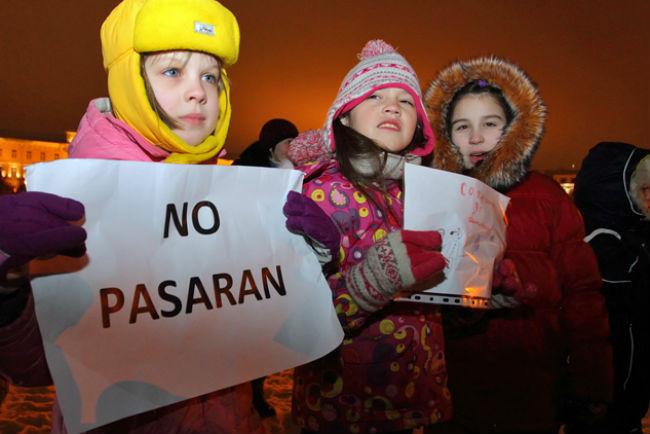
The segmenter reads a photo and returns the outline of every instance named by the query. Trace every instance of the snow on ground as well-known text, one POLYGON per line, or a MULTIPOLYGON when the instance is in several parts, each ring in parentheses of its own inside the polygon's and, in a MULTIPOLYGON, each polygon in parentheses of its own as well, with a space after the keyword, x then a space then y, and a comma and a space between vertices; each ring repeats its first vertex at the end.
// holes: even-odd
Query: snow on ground
POLYGON ((0 433, 6 434, 21 433, 49 433, 51 430, 51 412, 54 395, 54 387, 40 387, 26 388, 8 385, 8 392, 0 407, 0 433))
MULTIPOLYGON (((8 385, 8 392, 0 407, 0 434, 22 434, 51 433, 51 412, 54 396, 54 387, 26 388, 8 385)), ((292 382, 292 371, 288 370, 269 376, 265 382, 265 396, 267 400, 276 410, 276 416, 262 420, 267 433, 272 434, 278 433, 297 434, 301 430, 291 422, 290 409, 292 382)))
MULTIPOLYGON (((54 387, 24 388, 9 385, 9 389, 6 397, 0 406, 0 434, 18 434, 49 433, 51 429, 51 411, 54 395, 54 387)), ((291 407, 292 369, 269 376, 265 382, 265 396, 269 404, 273 406, 277 413, 275 417, 263 419, 264 426, 269 434, 281 433, 296 434, 300 432, 299 428, 291 421, 290 412, 291 407)), ((643 421, 643 433, 649 434, 650 430, 648 413, 643 421)))

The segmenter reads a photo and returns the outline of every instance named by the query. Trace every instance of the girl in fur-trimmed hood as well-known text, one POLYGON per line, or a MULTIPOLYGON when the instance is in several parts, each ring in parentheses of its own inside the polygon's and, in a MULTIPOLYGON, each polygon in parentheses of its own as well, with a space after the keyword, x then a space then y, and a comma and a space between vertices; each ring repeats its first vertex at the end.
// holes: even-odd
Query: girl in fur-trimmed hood
POLYGON ((532 160, 543 134, 546 115, 546 108, 534 84, 517 66, 495 57, 472 59, 467 62, 456 62, 441 72, 425 93, 425 101, 431 122, 438 144, 434 150, 434 168, 466 174, 480 180, 498 190, 506 190, 515 186, 527 175, 532 160), (469 93, 494 95, 503 107, 508 121, 498 144, 488 153, 480 164, 469 167, 463 166, 463 158, 458 147, 451 140, 451 109, 455 106, 462 96, 469 93))
MULTIPOLYGON (((570 406, 571 427, 597 417, 611 397, 611 348, 607 340, 609 329, 603 298, 599 292, 600 276, 594 253, 583 240, 584 230, 580 215, 570 199, 554 180, 530 170, 530 164, 543 136, 546 109, 536 86, 518 66, 493 56, 453 63, 438 74, 425 92, 425 104, 437 142, 433 155, 433 167, 475 177, 510 197, 505 257, 513 261, 524 288, 535 288, 534 292, 516 298, 519 304, 472 315, 466 308, 450 308, 442 315, 447 319, 456 319, 454 328, 445 329, 450 391, 453 397, 454 413, 452 421, 433 428, 433 432, 557 432, 561 409, 570 406)), ((493 287, 493 293, 506 290, 493 287)))

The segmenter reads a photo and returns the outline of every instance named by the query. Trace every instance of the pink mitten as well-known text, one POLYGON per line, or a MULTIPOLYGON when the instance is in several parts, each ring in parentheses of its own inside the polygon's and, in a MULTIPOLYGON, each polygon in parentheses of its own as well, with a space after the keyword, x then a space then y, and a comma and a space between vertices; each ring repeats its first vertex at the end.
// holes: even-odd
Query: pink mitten
POLYGON ((366 251, 364 260, 350 268, 346 275, 346 282, 350 295, 362 309, 371 312, 376 311, 393 298, 396 293, 410 287, 416 283, 430 278, 442 271, 446 264, 446 260, 439 251, 442 240, 440 234, 436 231, 421 231, 397 230, 378 241, 366 251))
POLYGON ((516 267, 514 261, 509 258, 505 258, 495 266, 492 285, 492 295, 489 303, 491 308, 511 308, 519 306, 523 304, 529 304, 532 299, 534 299, 537 293, 537 286, 532 283, 522 283, 516 271, 516 267))
POLYGON ((521 289, 521 283, 517 274, 514 262, 509 258, 503 258, 495 267, 493 278, 493 282, 492 286, 494 291, 495 287, 500 292, 507 295, 512 295, 521 289))

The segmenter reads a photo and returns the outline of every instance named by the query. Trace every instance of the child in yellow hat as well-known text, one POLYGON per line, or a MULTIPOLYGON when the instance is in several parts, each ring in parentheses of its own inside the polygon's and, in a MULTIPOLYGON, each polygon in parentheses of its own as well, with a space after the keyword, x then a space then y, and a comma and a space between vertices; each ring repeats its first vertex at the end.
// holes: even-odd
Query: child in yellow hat
POLYGON ((108 74, 108 88, 110 99, 102 98, 91 101, 69 148, 69 156, 75 158, 101 158, 144 161, 162 161, 176 163, 200 163, 213 161, 223 149, 230 118, 229 86, 225 68, 236 62, 239 50, 239 29, 236 19, 230 11, 214 0, 125 0, 116 7, 102 25, 101 36, 104 67, 108 74))
MULTIPOLYGON (((123 0, 110 14, 102 25, 101 36, 104 66, 108 74, 109 97, 92 100, 68 149, 71 158, 97 158, 176 163, 210 163, 217 159, 223 147, 230 119, 229 86, 225 68, 236 62, 239 50, 239 30, 237 21, 230 11, 214 0, 123 0)), ((92 433, 113 432, 127 433, 144 432, 173 433, 206 432, 263 432, 258 415, 253 410, 250 382, 127 418, 96 429, 92 433)), ((0 294, 0 309, 4 317, 0 324, 0 375, 22 385, 45 385, 51 382, 36 321, 29 285, 25 284, 12 294, 0 294), (11 299, 11 303, 3 301, 2 297, 11 299), (10 313, 12 321, 4 320, 10 313)), ((67 432, 60 410, 55 403, 52 424, 53 432, 67 432)), ((73 239, 74 243, 83 243, 84 233, 73 239)))

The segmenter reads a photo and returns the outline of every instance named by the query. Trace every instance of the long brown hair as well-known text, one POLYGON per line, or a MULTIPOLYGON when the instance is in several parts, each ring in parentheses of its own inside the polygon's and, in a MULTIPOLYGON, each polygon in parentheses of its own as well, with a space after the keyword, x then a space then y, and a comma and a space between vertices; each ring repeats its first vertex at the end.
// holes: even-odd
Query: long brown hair
MULTIPOLYGON (((388 159, 388 153, 377 145, 372 139, 343 124, 340 117, 333 121, 332 128, 335 146, 335 157, 339 165, 341 172, 349 182, 353 185, 382 212, 383 217, 389 212, 395 220, 400 221, 393 213, 386 200, 387 188, 387 180, 382 173, 388 159), (370 165, 371 169, 370 173, 361 172, 355 165, 353 160, 365 159, 370 165), (379 193, 378 195, 372 194, 374 192, 379 193), (377 201, 381 199, 381 204, 377 201)), ((399 154, 404 155, 412 150, 425 144, 427 140, 423 132, 422 121, 418 119, 411 143, 399 154)))

